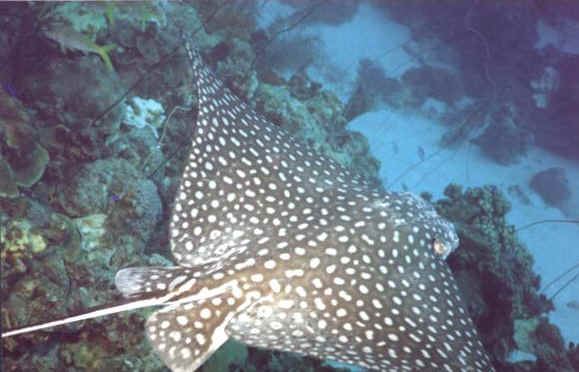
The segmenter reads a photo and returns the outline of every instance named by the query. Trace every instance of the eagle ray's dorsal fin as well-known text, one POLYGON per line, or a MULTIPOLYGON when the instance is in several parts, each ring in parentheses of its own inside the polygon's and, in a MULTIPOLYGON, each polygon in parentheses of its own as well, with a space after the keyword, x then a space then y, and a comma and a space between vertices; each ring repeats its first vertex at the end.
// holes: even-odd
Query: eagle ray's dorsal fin
POLYGON ((147 335, 154 348, 169 368, 174 372, 193 372, 203 364, 229 337, 226 332, 226 328, 230 321, 239 313, 244 311, 259 301, 251 296, 243 297, 236 297, 235 293, 241 293, 238 287, 232 287, 218 295, 195 301, 190 301, 186 303, 171 305, 157 311, 150 316, 145 326, 147 335))

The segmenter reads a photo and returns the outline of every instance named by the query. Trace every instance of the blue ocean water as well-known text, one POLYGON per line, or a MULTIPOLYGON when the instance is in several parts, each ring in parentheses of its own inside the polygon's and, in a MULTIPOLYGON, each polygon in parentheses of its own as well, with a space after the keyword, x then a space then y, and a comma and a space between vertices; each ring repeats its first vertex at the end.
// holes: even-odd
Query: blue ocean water
MULTIPOLYGON (((201 146, 204 110, 184 46, 185 42, 199 49, 202 60, 231 91, 266 120, 273 134, 280 128, 301 143, 363 179, 367 189, 419 195, 434 205, 438 214, 455 225, 461 243, 446 261, 488 356, 497 371, 579 371, 579 257, 579 120, 579 7, 573 3, 493 2, 272 1, 199 1, 124 3, 0 3, 0 80, 0 216, 2 331, 50 321, 102 305, 123 302, 121 294, 147 292, 147 299, 180 287, 182 278, 154 290, 143 272, 126 271, 126 283, 115 279, 116 272, 127 267, 172 267, 175 263, 196 269, 195 259, 219 263, 206 272, 213 275, 234 252, 234 234, 213 252, 203 239, 220 239, 221 229, 206 230, 208 222, 231 221, 231 210, 190 221, 180 242, 200 230, 192 258, 177 256, 175 226, 180 221, 175 205, 184 167, 197 156, 201 159, 230 140, 222 133, 201 146), (198 152, 189 156, 189 148, 198 138, 198 152)), ((164 371, 168 370, 261 371, 401 370, 439 371, 436 343, 416 344, 436 356, 430 365, 426 355, 403 357, 386 353, 401 338, 408 337, 410 320, 397 325, 386 344, 380 344, 381 328, 353 336, 367 325, 332 319, 353 335, 338 331, 326 338, 307 302, 287 326, 290 331, 305 316, 309 337, 271 328, 258 322, 288 304, 258 307, 272 296, 263 294, 238 321, 258 331, 257 341, 230 327, 223 334, 198 326, 213 343, 203 359, 187 362, 195 347, 182 354, 184 370, 151 334, 155 334, 147 320, 154 309, 137 310, 2 339, 2 366, 5 371, 164 371), (362 358, 362 334, 381 353, 362 358), (242 343, 229 342, 218 348, 233 333, 242 343)), ((213 189, 230 190, 226 180, 215 186, 208 177, 193 178, 197 201, 213 189)), ((241 182, 229 195, 221 193, 210 206, 249 195, 241 182)), ((450 370, 484 369, 458 352, 450 370)), ((275 143, 269 136, 263 150, 248 149, 258 161, 268 160, 275 143)), ((181 346, 190 329, 159 335, 181 346)), ((233 225, 263 217, 249 207, 233 225)), ((260 220, 261 229, 271 232, 281 214, 260 220)), ((218 159, 204 171, 226 172, 226 162, 218 159)), ((299 237, 301 228, 289 223, 283 234, 299 237)), ((400 296, 420 296, 418 282, 400 296)), ((298 278, 284 290, 303 293, 298 278)), ((419 318, 423 331, 434 324, 425 316, 419 318)), ((304 163, 291 164, 289 173, 303 171, 304 163)), ((208 301, 202 290, 191 295, 198 301, 208 301)), ((368 276, 375 278, 380 270, 368 264, 368 276)), ((331 270, 323 275, 326 280, 342 279, 331 270)), ((379 235, 353 234, 367 242, 379 235)), ((383 246, 396 251, 406 249, 391 242, 383 246)), ((302 246, 297 246, 291 262, 298 262, 302 246)), ((453 335, 451 318, 442 333, 453 335)), ((384 276, 375 287, 387 286, 390 277, 384 276)), ((237 125, 243 121, 232 111, 230 119, 237 125)), ((251 245, 256 257, 268 254, 251 245)), ((243 175, 247 164, 241 161, 236 166, 243 175)), ((228 290, 230 283, 212 290, 228 290)))

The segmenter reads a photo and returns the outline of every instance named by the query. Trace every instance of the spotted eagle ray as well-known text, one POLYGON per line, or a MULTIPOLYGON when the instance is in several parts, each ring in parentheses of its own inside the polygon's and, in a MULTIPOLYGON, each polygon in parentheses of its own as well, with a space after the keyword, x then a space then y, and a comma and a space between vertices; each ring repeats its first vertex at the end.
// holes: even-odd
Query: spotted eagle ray
POLYGON ((171 251, 178 266, 126 268, 119 271, 115 278, 116 287, 127 299, 124 303, 96 308, 83 314, 5 332, 4 337, 149 306, 164 306, 148 318, 145 328, 150 344, 173 372, 194 372, 228 339, 235 339, 250 346, 294 352, 382 371, 489 371, 493 369, 461 300, 453 275, 444 260, 459 245, 458 237, 452 224, 439 216, 429 203, 409 193, 383 192, 375 190, 372 185, 330 159, 317 153, 281 129, 262 118, 229 91, 204 65, 198 51, 188 46, 187 50, 197 87, 199 108, 190 152, 175 200, 170 225, 171 251))

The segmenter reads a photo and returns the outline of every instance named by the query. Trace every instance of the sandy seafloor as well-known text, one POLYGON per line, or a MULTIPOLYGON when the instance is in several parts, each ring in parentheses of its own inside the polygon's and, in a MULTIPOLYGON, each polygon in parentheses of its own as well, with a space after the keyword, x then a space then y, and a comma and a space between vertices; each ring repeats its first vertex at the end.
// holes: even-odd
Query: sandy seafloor
MULTIPOLYGON (((381 161, 380 177, 388 190, 400 190, 404 187, 416 194, 426 190, 438 198, 442 197, 444 188, 451 182, 461 184, 464 188, 492 184, 500 188, 513 205, 507 217, 509 223, 518 227, 543 219, 579 218, 579 194, 575 192, 567 210, 575 211, 575 216, 564 215, 560 210, 549 206, 530 188, 529 183, 534 174, 551 167, 564 167, 572 190, 579 190, 579 162, 563 158, 538 147, 532 147, 519 163, 506 166, 498 164, 481 153, 478 146, 465 144, 455 149, 442 148, 437 144, 447 128, 419 112, 399 111, 384 108, 361 115, 348 124, 349 129, 361 132, 368 138, 372 154, 381 161), (527 205, 519 198, 508 193, 507 187, 517 185, 532 201, 527 205), (421 162, 419 148, 423 149, 426 161, 421 162)), ((373 11, 372 6, 365 3, 351 21, 338 26, 319 25, 308 27, 301 32, 319 36, 323 43, 323 49, 319 51, 323 61, 308 70, 310 77, 323 83, 324 88, 335 93, 345 102, 351 93, 355 82, 358 61, 365 57, 379 63, 389 77, 398 78, 409 68, 417 65, 400 46, 408 40, 410 33, 406 27, 373 11), (340 71, 340 80, 330 76, 334 71, 340 71)), ((546 223, 522 230, 519 237, 536 260, 534 269, 542 278, 543 287, 579 261, 579 226, 572 224, 546 223)), ((566 342, 579 343, 579 311, 566 305, 572 301, 579 301, 579 279, 575 281, 554 298, 555 310, 549 314, 550 321, 559 327, 566 342)), ((289 14, 292 8, 270 1, 260 21, 265 26, 279 14, 289 14)), ((557 42, 558 34, 542 24, 537 24, 540 39, 536 47, 541 48, 557 42)), ((549 297, 578 272, 574 271, 543 292, 549 297)), ((579 34, 577 36, 578 45, 558 43, 558 47, 579 54, 579 34)), ((433 59, 431 65, 442 64, 433 59)), ((452 69, 460 66, 445 66, 452 69)))

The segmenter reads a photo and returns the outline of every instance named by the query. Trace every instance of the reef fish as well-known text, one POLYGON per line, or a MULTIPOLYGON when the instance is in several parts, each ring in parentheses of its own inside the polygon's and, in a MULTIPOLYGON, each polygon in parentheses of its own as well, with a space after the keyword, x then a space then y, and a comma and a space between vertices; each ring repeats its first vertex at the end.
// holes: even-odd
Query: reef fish
POLYGON ((197 86, 199 107, 190 153, 175 200, 170 225, 170 245, 177 266, 126 268, 116 273, 115 284, 124 296, 134 301, 41 325, 4 333, 4 337, 40 328, 147 306, 164 306, 149 317, 144 328, 152 346, 173 372, 195 372, 227 339, 235 339, 250 346, 295 352, 381 371, 492 371, 492 367, 459 295, 459 290, 444 258, 458 246, 458 238, 453 225, 439 216, 431 205, 410 193, 378 192, 365 180, 311 149, 281 129, 262 118, 228 90, 205 66, 197 50, 187 47, 197 86))

